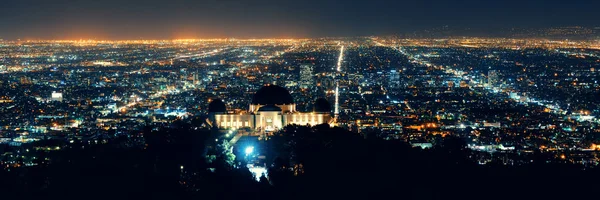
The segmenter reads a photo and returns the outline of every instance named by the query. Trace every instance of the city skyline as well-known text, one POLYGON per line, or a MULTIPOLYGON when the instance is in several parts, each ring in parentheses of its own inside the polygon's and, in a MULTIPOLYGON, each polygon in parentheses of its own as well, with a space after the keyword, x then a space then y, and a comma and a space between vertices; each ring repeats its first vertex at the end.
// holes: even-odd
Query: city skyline
POLYGON ((187 1, 131 0, 5 0, 0 5, 0 196, 4 199, 291 199, 524 199, 591 199, 600 184, 600 115, 600 24, 599 1, 520 0, 490 1, 399 0, 345 1, 209 0, 187 1))
POLYGON ((494 35, 501 30, 512 28, 544 28, 570 26, 600 27, 596 19, 600 16, 593 8, 600 6, 599 2, 577 0, 566 3, 554 0, 550 1, 533 0, 523 1, 507 1, 497 2, 468 0, 455 2, 440 0, 435 0, 424 2, 411 0, 393 1, 320 1, 312 0, 299 2, 291 1, 260 0, 256 1, 214 1, 210 0, 196 1, 177 0, 173 1, 128 1, 124 2, 112 0, 98 1, 81 0, 77 1, 60 0, 56 1, 28 0, 22 1, 8 0, 0 8, 0 38, 7 40, 26 39, 108 39, 112 40, 131 39, 227 38, 301 38, 334 37, 407 34, 448 26, 459 29, 458 35, 474 35, 483 36, 494 35))

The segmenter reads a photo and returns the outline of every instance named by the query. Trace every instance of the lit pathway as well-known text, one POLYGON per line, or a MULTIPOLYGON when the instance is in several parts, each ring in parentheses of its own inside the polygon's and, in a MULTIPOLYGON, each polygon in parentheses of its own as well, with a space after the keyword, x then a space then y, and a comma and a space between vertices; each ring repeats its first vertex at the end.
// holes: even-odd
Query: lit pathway
POLYGON ((229 143, 231 144, 229 145, 233 145, 239 141, 239 139, 244 135, 241 133, 236 134, 232 139, 231 139, 229 143))

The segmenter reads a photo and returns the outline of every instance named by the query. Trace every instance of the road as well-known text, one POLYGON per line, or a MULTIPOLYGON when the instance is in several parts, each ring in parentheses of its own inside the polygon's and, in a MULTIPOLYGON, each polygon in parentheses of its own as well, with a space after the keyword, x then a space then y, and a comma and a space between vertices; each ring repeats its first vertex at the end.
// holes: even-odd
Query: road
MULTIPOLYGON (((337 80, 337 76, 336 75, 336 80, 335 99, 334 111, 335 117, 335 122, 337 122, 337 119, 339 115, 339 80, 337 80)), ((340 51, 336 68, 337 73, 340 73, 341 71, 341 67, 343 60, 344 48, 343 44, 340 49, 340 51)))

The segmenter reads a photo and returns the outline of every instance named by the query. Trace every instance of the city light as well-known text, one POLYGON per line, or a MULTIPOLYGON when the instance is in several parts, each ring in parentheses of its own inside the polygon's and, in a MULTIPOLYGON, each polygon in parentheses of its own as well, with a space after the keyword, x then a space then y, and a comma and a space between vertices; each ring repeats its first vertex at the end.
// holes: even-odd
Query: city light
POLYGON ((342 45, 340 48, 340 52, 338 58, 336 68, 338 72, 341 72, 341 67, 343 59, 344 50, 344 46, 342 45))
MULTIPOLYGON (((289 174, 291 181, 305 177, 318 181, 323 166, 332 174, 338 171, 313 161, 328 159, 353 172, 373 171, 398 164, 413 165, 412 161, 385 160, 397 153, 432 160, 432 167, 446 168, 448 163, 458 168, 487 167, 472 173, 507 168, 538 169, 538 163, 573 165, 572 169, 592 169, 600 167, 599 144, 594 134, 600 132, 600 101, 598 94, 600 75, 600 40, 587 38, 571 39, 535 37, 452 37, 437 39, 426 37, 385 37, 374 36, 307 39, 217 39, 103 41, 0 40, 0 85, 0 144, 7 147, 0 158, 0 166, 6 170, 33 166, 44 167, 63 162, 83 163, 76 159, 57 158, 48 151, 94 151, 100 147, 116 152, 135 150, 122 156, 138 155, 145 162, 135 163, 141 159, 115 160, 116 164, 152 169, 167 163, 164 156, 154 159, 164 147, 180 147, 195 155, 176 158, 181 170, 178 183, 188 191, 196 191, 211 173, 219 175, 242 169, 244 163, 257 181, 265 177, 276 185, 280 174, 289 174), (364 152, 348 154, 356 160, 334 155, 339 152, 364 152), (190 166, 202 158, 207 164, 190 166), (447 154, 457 152, 461 160, 447 154), (433 159, 446 159, 451 162, 437 162, 433 159)), ((600 28, 592 30, 574 27, 542 32, 539 37, 556 32, 598 34, 593 38, 600 38, 600 28)), ((85 163, 110 162, 110 158, 91 156, 85 163)), ((420 173, 420 166, 407 168, 434 180, 437 174, 420 173)))
POLYGON ((261 176, 268 176, 267 172, 268 173, 266 168, 264 167, 259 166, 255 166, 252 164, 248 164, 247 166, 249 170, 253 175, 256 181, 261 181, 259 180, 263 177, 261 176))
POLYGON ((252 146, 248 146, 250 147, 246 147, 244 153, 245 151, 246 156, 252 154, 254 150, 254 147, 252 146))

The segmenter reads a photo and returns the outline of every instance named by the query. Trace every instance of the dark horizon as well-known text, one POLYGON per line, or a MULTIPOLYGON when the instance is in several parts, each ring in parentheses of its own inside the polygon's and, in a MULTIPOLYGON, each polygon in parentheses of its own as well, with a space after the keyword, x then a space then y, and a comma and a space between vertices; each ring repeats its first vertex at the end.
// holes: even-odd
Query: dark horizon
POLYGON ((596 19, 600 18, 600 13, 594 11, 600 3, 580 0, 566 2, 555 0, 545 1, 541 0, 486 2, 471 0, 452 2, 441 0, 420 1, 412 0, 388 1, 384 0, 362 1, 355 0, 345 1, 326 1, 308 0, 299 2, 293 1, 260 0, 252 1, 226 0, 209 0, 193 1, 177 0, 167 1, 153 0, 143 1, 135 0, 126 2, 114 0, 95 1, 87 0, 72 1, 64 0, 49 1, 41 0, 6 0, 0 8, 0 38, 7 40, 26 39, 170 39, 193 38, 297 38, 340 37, 405 34, 445 26, 483 30, 479 35, 494 34, 501 28, 541 28, 571 26, 595 27, 600 25, 596 19))

